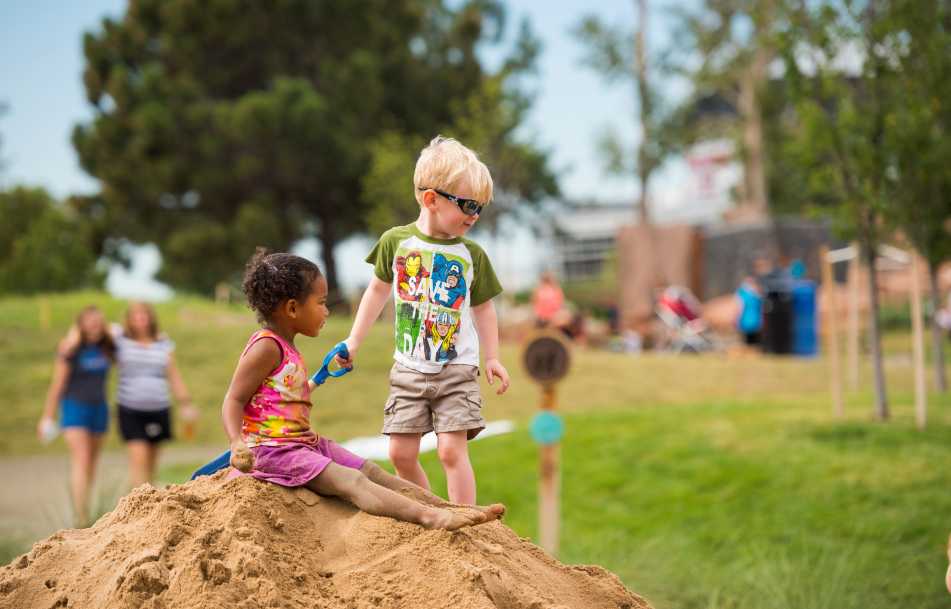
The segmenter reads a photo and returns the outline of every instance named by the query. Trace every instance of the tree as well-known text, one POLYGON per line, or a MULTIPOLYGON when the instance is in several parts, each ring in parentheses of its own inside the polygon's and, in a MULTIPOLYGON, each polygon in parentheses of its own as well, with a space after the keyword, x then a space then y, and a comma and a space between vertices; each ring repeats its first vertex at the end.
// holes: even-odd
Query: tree
MULTIPOLYGON (((534 209, 546 198, 556 196, 559 191, 556 179, 549 168, 549 154, 519 134, 533 98, 511 82, 533 67, 539 46, 524 22, 515 54, 509 57, 497 73, 484 79, 478 88, 452 105, 453 122, 436 129, 444 135, 454 137, 477 152, 490 169, 495 187, 493 201, 480 218, 479 226, 496 232, 500 218, 507 215, 519 217, 534 209)), ((427 143, 430 136, 406 135, 391 130, 373 141, 371 166, 363 181, 364 197, 371 202, 368 221, 371 232, 378 233, 390 227, 410 221, 420 212, 413 194, 412 178, 418 153, 427 143)))
POLYGON ((646 39, 649 13, 647 0, 636 0, 638 13, 637 28, 635 32, 607 24, 595 15, 585 16, 574 31, 575 35, 586 47, 584 63, 598 72, 609 82, 629 79, 633 82, 638 104, 638 120, 641 132, 641 140, 634 155, 627 154, 625 145, 619 141, 613 130, 609 130, 601 139, 601 147, 607 157, 609 170, 622 176, 636 171, 640 187, 640 200, 638 206, 638 215, 641 223, 646 226, 651 223, 648 194, 650 176, 661 164, 671 149, 671 141, 667 136, 669 132, 664 123, 669 117, 652 82, 650 74, 651 61, 648 55, 646 39))
POLYGON ((688 50, 681 69, 688 74, 697 95, 719 95, 738 112, 740 130, 737 138, 743 155, 744 169, 743 199, 759 216, 766 217, 770 211, 770 193, 767 169, 770 164, 767 136, 768 127, 763 115, 768 95, 768 68, 776 55, 775 35, 778 23, 778 0, 705 0, 696 10, 679 12, 683 31, 676 36, 677 44, 688 50))
POLYGON ((83 287, 101 287, 105 275, 96 270, 96 256, 90 245, 87 232, 71 210, 61 208, 45 190, 18 187, 0 193, 0 210, 5 220, 0 226, 0 293, 16 293, 25 294, 54 291, 65 291, 83 287))
MULTIPOLYGON (((947 2, 921 3, 908 0, 893 0, 888 6, 893 37, 899 39, 897 76, 904 103, 897 104, 889 121, 887 149, 894 151, 894 171, 887 174, 892 204, 888 206, 887 215, 928 262, 932 310, 936 312, 941 306, 938 278, 938 266, 951 257, 951 242, 942 224, 951 216, 951 88, 951 6, 947 2)), ((942 392, 947 391, 943 346, 943 332, 933 314, 931 322, 936 387, 942 392)))
POLYGON ((869 269, 870 341, 875 379, 875 411, 880 420, 889 418, 880 340, 878 286, 874 269, 879 247, 885 237, 883 221, 890 202, 891 191, 886 176, 894 170, 892 152, 888 150, 889 117, 903 101, 903 94, 896 85, 894 37, 890 36, 888 20, 875 2, 866 3, 859 9, 849 0, 834 5, 824 4, 814 8, 802 0, 790 7, 783 37, 782 52, 786 71, 785 78, 797 115, 794 153, 810 179, 805 185, 825 214, 832 218, 842 233, 856 237, 861 246, 863 260, 869 269), (840 61, 857 55, 859 64, 853 75, 841 67, 840 61))
POLYGON ((457 119, 455 104, 481 89, 488 76, 475 51, 478 45, 501 43, 505 17, 500 0, 474 0, 448 8, 442 0, 365 0, 349 3, 280 0, 264 4, 226 0, 164 2, 160 0, 138 0, 120 20, 105 19, 99 31, 85 35, 85 86, 96 115, 92 122, 76 127, 73 139, 84 169, 102 181, 103 214, 117 220, 106 240, 124 236, 134 241, 156 241, 164 258, 160 277, 179 287, 208 292, 217 281, 235 274, 256 244, 285 249, 297 239, 313 235, 322 241, 323 264, 331 291, 337 288, 334 244, 367 225, 374 202, 367 197, 364 182, 382 145, 431 135, 457 119))

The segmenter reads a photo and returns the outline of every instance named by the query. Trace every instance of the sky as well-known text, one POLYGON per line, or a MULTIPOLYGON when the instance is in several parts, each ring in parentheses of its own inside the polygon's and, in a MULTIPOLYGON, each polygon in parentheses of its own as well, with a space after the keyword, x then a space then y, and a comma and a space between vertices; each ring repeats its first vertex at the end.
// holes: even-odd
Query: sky
MULTIPOLYGON (((74 126, 92 118, 91 107, 85 99, 81 77, 83 65, 82 33, 98 28, 104 16, 120 17, 127 3, 121 0, 84 0, 78 3, 35 0, 28 2, 0 1, 0 75, 0 102, 7 104, 7 113, 0 118, 0 134, 4 140, 0 152, 5 166, 0 185, 23 184, 43 186, 59 197, 73 193, 98 191, 97 182, 81 170, 69 137, 74 126)), ((543 44, 538 75, 531 83, 538 96, 523 134, 551 151, 552 167, 557 172, 563 193, 567 199, 621 203, 634 201, 637 189, 634 179, 607 176, 597 149, 597 136, 607 129, 614 130, 633 146, 636 141, 634 92, 629 80, 610 85, 580 62, 585 50, 570 32, 585 14, 596 14, 608 23, 634 26, 634 3, 630 0, 599 0, 595 3, 563 0, 508 0, 509 31, 513 33, 522 17, 527 17, 543 44)), ((116 295, 161 297, 169 293, 148 279, 160 263, 155 247, 140 250, 132 274, 115 268, 110 274, 108 288, 116 295)), ((517 245, 535 254, 503 265, 500 275, 517 284, 544 266, 543 254, 533 247, 530 233, 516 231, 517 245)), ((351 280, 351 288, 369 279, 369 269, 360 264, 369 240, 357 238, 344 243, 337 257, 343 266, 341 275, 351 280)), ((683 182, 684 170, 675 165, 656 177, 651 190, 661 207, 679 205, 678 184, 683 182)), ((649 41, 652 46, 668 42, 661 18, 653 18, 649 41)), ((320 247, 315 242, 300 245, 300 253, 316 257, 320 247)))

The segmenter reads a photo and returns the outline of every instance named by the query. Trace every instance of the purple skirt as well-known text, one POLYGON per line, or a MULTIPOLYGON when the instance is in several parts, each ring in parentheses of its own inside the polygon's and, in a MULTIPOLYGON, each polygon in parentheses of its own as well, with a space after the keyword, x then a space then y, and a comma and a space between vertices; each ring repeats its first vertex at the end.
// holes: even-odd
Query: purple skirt
MULTIPOLYGON (((354 469, 361 469, 366 460, 349 451, 331 440, 321 436, 315 444, 289 443, 279 446, 258 446, 250 449, 254 457, 254 469, 247 474, 261 480, 288 487, 296 487, 303 486, 318 476, 331 462, 354 469)), ((232 467, 226 478, 230 479, 244 474, 232 467)))

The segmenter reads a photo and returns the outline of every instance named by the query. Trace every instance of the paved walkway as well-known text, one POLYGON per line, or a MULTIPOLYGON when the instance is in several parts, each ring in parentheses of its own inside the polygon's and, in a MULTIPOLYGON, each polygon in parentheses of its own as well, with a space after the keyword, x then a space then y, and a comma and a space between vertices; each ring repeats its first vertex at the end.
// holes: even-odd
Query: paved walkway
MULTIPOLYGON (((72 526, 69 492, 69 464, 67 454, 0 458, 0 478, 5 486, 0 496, 0 538, 29 542, 43 538, 60 529, 72 526)), ((125 453, 120 450, 103 453, 98 470, 98 479, 92 495, 92 514, 100 515, 112 509, 126 489, 127 465, 125 453)), ((160 456, 160 466, 207 461, 220 454, 222 447, 175 446, 164 449, 160 456)))

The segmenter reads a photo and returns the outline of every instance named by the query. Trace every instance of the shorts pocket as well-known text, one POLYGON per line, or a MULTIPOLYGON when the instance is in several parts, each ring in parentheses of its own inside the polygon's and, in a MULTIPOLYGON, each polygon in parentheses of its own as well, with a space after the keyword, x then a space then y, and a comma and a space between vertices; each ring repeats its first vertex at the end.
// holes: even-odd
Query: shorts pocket
POLYGON ((384 415, 391 415, 395 412, 397 405, 397 401, 396 397, 392 396, 387 399, 384 408, 384 415))
POLYGON ((474 391, 472 392, 467 392, 466 396, 466 400, 471 416, 476 419, 481 418, 482 400, 481 393, 474 391))

